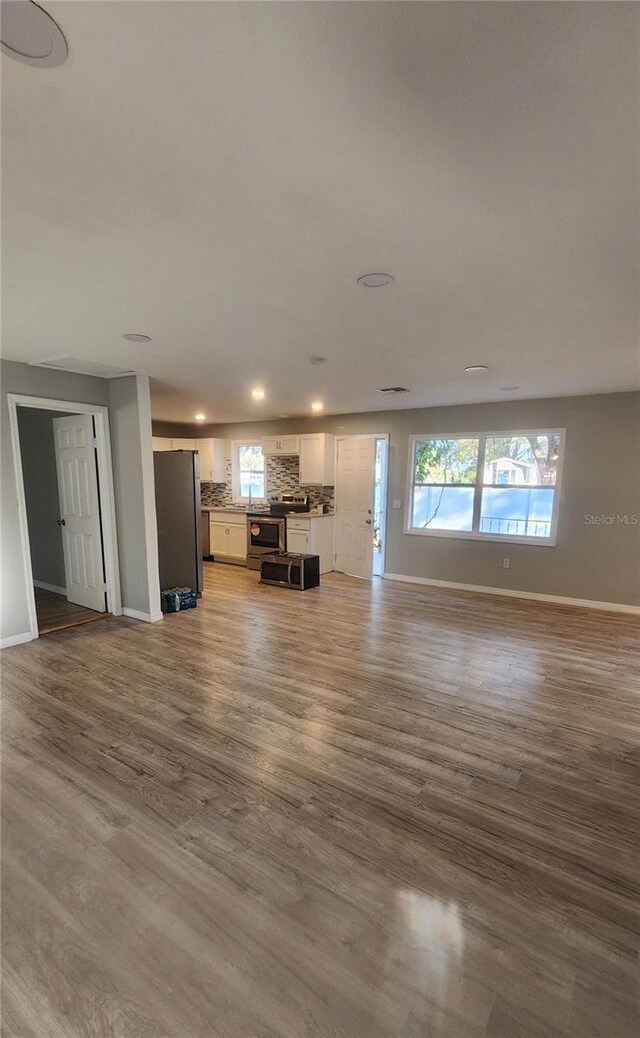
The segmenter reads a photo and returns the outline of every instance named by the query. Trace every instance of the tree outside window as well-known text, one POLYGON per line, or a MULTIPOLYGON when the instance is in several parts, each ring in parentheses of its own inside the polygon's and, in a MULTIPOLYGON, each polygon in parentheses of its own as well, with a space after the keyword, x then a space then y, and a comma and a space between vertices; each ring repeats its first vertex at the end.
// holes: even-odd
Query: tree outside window
POLYGON ((232 457, 234 496, 237 501, 254 501, 266 499, 266 484, 265 461, 261 445, 257 443, 239 443, 234 445, 232 457))
POLYGON ((412 437, 412 443, 408 532, 526 540, 553 543, 557 513, 556 485, 562 445, 562 431, 485 434, 457 437, 412 437))

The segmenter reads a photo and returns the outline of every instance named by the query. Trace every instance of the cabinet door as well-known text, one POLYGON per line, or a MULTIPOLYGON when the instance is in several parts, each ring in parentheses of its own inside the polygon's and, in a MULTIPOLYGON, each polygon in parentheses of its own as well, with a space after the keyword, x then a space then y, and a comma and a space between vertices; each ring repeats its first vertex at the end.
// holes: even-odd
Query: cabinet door
POLYGON ((201 439, 197 441, 197 448, 199 453, 200 463, 200 479, 204 481, 214 481, 214 440, 210 438, 208 439, 201 439))
POLYGON ((324 434, 306 434, 300 437, 300 485, 318 484, 323 486, 324 478, 324 434))
POLYGON ((297 455, 299 452, 299 437, 295 436, 284 436, 280 437, 267 437, 262 440, 262 448, 265 456, 282 455, 297 455))
POLYGON ((316 485, 333 486, 334 480, 335 464, 334 460, 335 444, 335 437, 330 434, 319 433, 315 434, 305 434, 300 437, 300 485, 316 485))
POLYGON ((227 555, 238 558, 246 558, 247 550, 247 534, 246 525, 232 525, 227 528, 229 532, 227 544, 228 544, 227 555))
POLYGON ((230 456, 230 446, 228 441, 221 439, 215 438, 211 440, 213 447, 212 476, 213 482, 220 483, 225 483, 227 480, 227 461, 230 456))
POLYGON ((287 551, 302 554, 309 554, 309 534, 301 530, 287 530, 287 551))
POLYGON ((210 524, 210 551, 212 555, 224 555, 228 554, 229 537, 227 533, 228 527, 223 524, 211 521, 210 524))

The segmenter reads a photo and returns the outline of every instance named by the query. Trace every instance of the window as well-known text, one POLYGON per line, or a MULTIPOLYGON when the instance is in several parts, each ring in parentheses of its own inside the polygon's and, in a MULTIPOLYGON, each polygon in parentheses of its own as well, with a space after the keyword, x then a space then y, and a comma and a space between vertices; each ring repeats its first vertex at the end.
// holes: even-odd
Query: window
POLYGON ((547 431, 490 433, 449 437, 416 436, 411 438, 407 527, 407 532, 416 534, 554 543, 557 518, 557 498, 564 430, 547 431))
POLYGON ((262 448, 260 443, 237 443, 232 444, 232 480, 234 500, 242 502, 266 501, 266 483, 265 462, 262 448))

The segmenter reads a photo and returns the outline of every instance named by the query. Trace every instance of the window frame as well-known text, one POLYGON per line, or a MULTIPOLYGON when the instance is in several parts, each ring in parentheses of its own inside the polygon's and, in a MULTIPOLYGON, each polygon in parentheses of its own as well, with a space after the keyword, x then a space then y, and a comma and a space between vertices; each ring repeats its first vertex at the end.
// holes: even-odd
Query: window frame
POLYGON ((247 504, 251 501, 252 504, 265 504, 268 499, 266 455, 265 457, 264 453, 261 439, 246 439, 231 442, 232 492, 233 503, 243 505, 247 504), (240 478, 239 447, 258 447, 263 451, 264 469, 264 496, 258 497, 251 496, 251 500, 248 496, 243 497, 240 492, 240 486, 241 482, 240 478))
MULTIPOLYGON (((404 533, 408 535, 531 545, 546 547, 556 547, 559 507, 561 495, 565 448, 566 428, 536 428, 521 430, 496 430, 477 432, 413 434, 409 437, 408 464, 405 506, 404 533), (554 490, 550 533, 549 537, 515 536, 506 534, 484 533, 477 529, 470 531, 434 530, 412 527, 414 479, 415 442, 435 439, 446 440, 475 439, 479 440, 476 482, 466 485, 474 488, 474 496, 472 524, 475 528, 479 524, 482 491, 485 486, 498 486, 498 484, 484 484, 484 474, 486 439, 493 437, 559 435, 559 453, 554 490)), ((438 486, 442 484, 422 484, 438 486)))

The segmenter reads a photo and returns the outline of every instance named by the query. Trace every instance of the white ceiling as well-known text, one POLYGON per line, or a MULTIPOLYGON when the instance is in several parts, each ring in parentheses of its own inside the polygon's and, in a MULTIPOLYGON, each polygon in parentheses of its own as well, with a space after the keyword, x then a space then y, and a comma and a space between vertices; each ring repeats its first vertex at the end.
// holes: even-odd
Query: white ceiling
POLYGON ((34 69, 3 56, 3 350, 6 357, 29 361, 65 354, 135 369, 153 376, 154 417, 187 421, 200 409, 213 421, 308 412, 311 399, 322 398, 328 413, 499 399, 640 389, 638 321, 638 5, 622 3, 319 3, 97 2, 44 3, 67 35, 70 59, 58 69, 34 69), (358 287, 354 279, 369 270, 391 271, 397 284, 377 291, 358 287), (382 398, 374 389, 398 383, 412 390, 402 398, 382 398), (125 332, 145 332, 154 338, 144 346, 122 341, 125 332), (259 383, 268 391, 265 403, 253 403, 248 390, 259 383), (487 375, 464 375, 464 366, 488 363, 487 375), (324 366, 310 366, 314 353, 329 358, 324 366))

